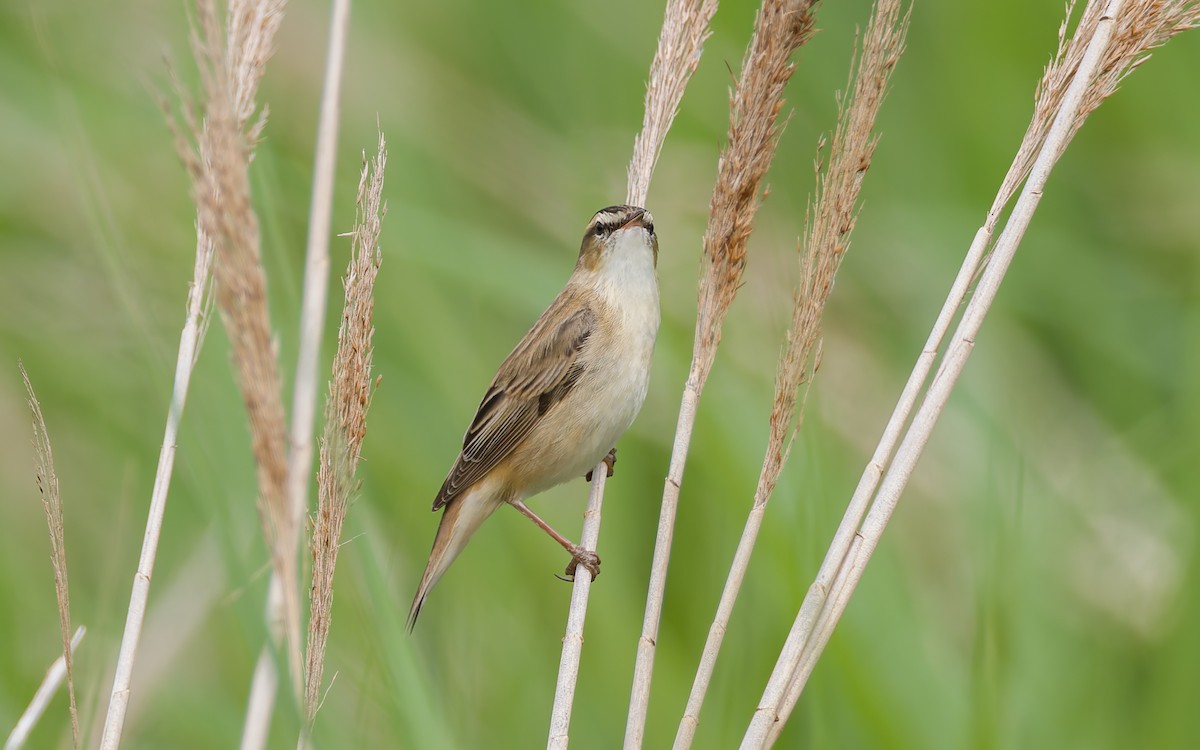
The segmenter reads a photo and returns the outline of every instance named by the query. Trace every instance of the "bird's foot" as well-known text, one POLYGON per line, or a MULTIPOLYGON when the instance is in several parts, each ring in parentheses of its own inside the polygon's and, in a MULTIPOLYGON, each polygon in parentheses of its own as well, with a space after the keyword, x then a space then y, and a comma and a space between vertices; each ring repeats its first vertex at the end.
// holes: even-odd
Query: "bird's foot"
MULTIPOLYGON (((606 477, 611 478, 614 474, 616 460, 616 449, 612 448, 602 460, 606 467, 606 477)), ((591 482, 593 477, 594 470, 588 472, 585 476, 586 481, 591 482)))
POLYGON ((591 575, 593 581, 600 575, 600 558, 596 553, 578 546, 574 546, 570 551, 573 558, 566 568, 564 576, 558 576, 563 580, 570 582, 574 581, 577 568, 582 565, 591 575))

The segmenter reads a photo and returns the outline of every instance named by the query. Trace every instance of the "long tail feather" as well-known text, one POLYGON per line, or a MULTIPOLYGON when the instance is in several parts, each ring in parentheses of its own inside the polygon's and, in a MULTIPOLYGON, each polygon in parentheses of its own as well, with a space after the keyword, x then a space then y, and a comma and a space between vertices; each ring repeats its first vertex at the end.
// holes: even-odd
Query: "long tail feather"
POLYGON ((407 620, 407 630, 411 633, 424 603, 430 592, 466 545, 469 539, 500 504, 487 486, 485 481, 451 501, 444 508, 427 565, 413 600, 407 620))

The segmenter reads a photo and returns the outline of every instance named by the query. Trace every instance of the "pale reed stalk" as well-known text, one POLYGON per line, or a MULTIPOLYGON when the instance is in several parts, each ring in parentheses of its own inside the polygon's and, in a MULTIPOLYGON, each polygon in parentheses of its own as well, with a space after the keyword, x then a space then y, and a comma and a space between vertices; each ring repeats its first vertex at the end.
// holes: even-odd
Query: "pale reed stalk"
POLYGON ((59 688, 67 676, 66 653, 73 655, 86 633, 86 627, 79 626, 70 640, 69 650, 56 658, 50 667, 26 709, 19 718, 4 745, 4 750, 21 750, 59 688))
MULTIPOLYGON (((650 182, 658 156, 677 111, 688 82, 698 66, 711 19, 717 9, 717 0, 670 0, 666 8, 647 88, 642 129, 636 138, 628 173, 627 204, 645 206, 650 182)), ((569 742, 569 728, 583 642, 583 632, 591 581, 590 573, 577 570, 566 626, 549 731, 548 748, 566 748, 569 742)), ((580 543, 586 549, 595 550, 599 537, 603 497, 607 468, 603 462, 592 471, 593 478, 580 543)))
POLYGON ((798 389, 809 384, 819 364, 822 315, 833 287, 834 277, 848 247, 856 219, 859 193, 878 141, 872 133, 894 69, 903 49, 909 14, 900 15, 900 0, 879 0, 863 37, 861 57, 852 58, 849 98, 842 101, 828 165, 823 174, 818 163, 816 198, 809 211, 809 232, 803 244, 802 271, 794 297, 792 322, 779 366, 767 448, 751 508, 711 626, 674 745, 677 750, 690 748, 697 730, 700 712, 768 504, 803 416, 803 403, 798 403, 798 389))
MULTIPOLYGON (((548 750, 566 750, 569 744, 569 730, 583 644, 584 622, 592 577, 590 572, 580 566, 576 571, 561 655, 547 745, 548 750)), ((602 502, 608 467, 602 462, 592 471, 592 483, 585 515, 583 534, 580 543, 584 549, 596 550, 599 538, 602 502)))
POLYGON ((185 320, 180 337, 173 386, 138 565, 134 577, 101 743, 101 748, 115 748, 119 743, 130 695, 132 675, 147 609, 151 581, 164 518, 176 451, 176 443, 191 376, 206 332, 212 306, 211 281, 213 245, 197 223, 197 243, 193 277, 187 296, 185 320))
POLYGON ((647 594, 647 601, 637 653, 624 741, 625 750, 642 747, 648 711, 652 673, 681 484, 699 400, 716 355, 725 316, 739 288, 745 263, 746 247, 761 198, 761 184, 774 156, 778 133, 778 115, 783 105, 782 92, 794 69, 790 55, 812 35, 812 1, 802 0, 764 0, 742 63, 742 71, 731 98, 728 141, 719 158, 718 175, 711 200, 709 223, 703 240, 704 266, 698 292, 698 311, 692 361, 683 392, 671 458, 665 483, 647 594))
POLYGON ((857 491, 821 572, 805 600, 741 745, 744 750, 767 747, 778 737, 870 558, 959 375, 974 347, 975 338, 1041 198, 1049 173, 1084 120, 1148 54, 1169 38, 1200 23, 1200 6, 1193 1, 1172 3, 1153 0, 1089 2, 1070 42, 1065 41, 1066 21, 1060 31, 1060 46, 1038 89, 1034 118, 984 226, 979 230, 936 326, 857 491), (887 458, 936 356, 937 344, 948 328, 957 297, 966 293, 973 270, 987 247, 1000 209, 1027 174, 1024 186, 985 267, 937 373, 889 465, 887 458), (851 511, 866 516, 859 526, 851 511), (834 549, 844 537, 844 549, 834 549))

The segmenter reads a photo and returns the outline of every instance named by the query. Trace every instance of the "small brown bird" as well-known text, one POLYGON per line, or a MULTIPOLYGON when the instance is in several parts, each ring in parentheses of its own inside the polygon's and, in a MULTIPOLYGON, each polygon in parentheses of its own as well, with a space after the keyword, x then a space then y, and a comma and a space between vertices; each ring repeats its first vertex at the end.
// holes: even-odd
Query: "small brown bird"
POLYGON ((632 423, 646 398, 653 349, 660 320, 656 267, 658 245, 651 214, 643 208, 621 205, 597 211, 585 231, 575 269, 561 292, 502 363, 466 433, 463 448, 433 503, 433 511, 444 509, 428 562, 409 613, 408 626, 411 631, 426 597, 478 528, 496 509, 507 503, 532 520, 571 554, 568 576, 581 564, 595 576, 599 573, 599 556, 568 541, 526 506, 523 500, 584 474, 613 453, 616 441, 632 423))

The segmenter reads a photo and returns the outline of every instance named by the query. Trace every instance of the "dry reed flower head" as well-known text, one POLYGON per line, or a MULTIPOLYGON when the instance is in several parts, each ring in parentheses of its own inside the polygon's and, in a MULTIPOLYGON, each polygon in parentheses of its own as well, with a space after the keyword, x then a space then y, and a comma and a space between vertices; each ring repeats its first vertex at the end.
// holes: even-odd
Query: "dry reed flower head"
POLYGON ((666 9, 646 92, 643 125, 636 139, 628 172, 627 204, 645 206, 653 170, 667 133, 672 124, 688 82, 698 66, 704 42, 710 34, 709 24, 717 8, 717 0, 671 0, 666 9))
POLYGON ((350 496, 355 491, 355 475, 366 430, 366 418, 375 384, 372 379, 374 285, 382 259, 378 243, 382 219, 387 209, 382 197, 387 145, 381 133, 374 163, 369 165, 364 157, 357 197, 357 218, 353 232, 351 254, 343 284, 345 301, 325 411, 325 420, 318 472, 318 510, 313 526, 312 547, 313 567, 304 704, 308 721, 312 721, 318 707, 326 644, 331 620, 334 572, 341 538, 341 532, 350 496))
POLYGON ((761 185, 775 153, 780 126, 779 116, 783 106, 782 93, 795 67, 790 61, 792 53, 813 35, 813 2, 766 0, 757 15, 754 34, 745 54, 740 77, 731 96, 728 142, 719 158, 718 174, 710 204, 710 216, 703 242, 704 268, 700 284, 694 358, 700 366, 696 374, 701 381, 705 380, 721 336, 723 319, 738 289, 745 264, 746 246, 760 201, 761 185))
POLYGON ((252 447, 256 462, 264 532, 270 549, 289 526, 285 497, 286 475, 286 423, 276 348, 268 315, 265 273, 262 267, 258 220, 250 202, 248 167, 253 148, 264 122, 261 117, 251 125, 255 110, 254 99, 286 2, 256 3, 240 0, 230 3, 227 13, 228 37, 222 32, 215 5, 209 0, 197 2, 198 28, 192 39, 203 91, 203 119, 196 117, 193 106, 185 97, 182 111, 186 133, 172 121, 178 151, 192 179, 192 194, 196 203, 200 233, 211 239, 215 252, 214 273, 216 302, 230 339, 237 378, 250 423, 252 447))
MULTIPOLYGON (((1070 141, 1086 119, 1104 100, 1115 92, 1124 78, 1149 59, 1152 52, 1178 34, 1200 26, 1200 3, 1195 0, 1125 0, 1114 18, 1113 36, 1076 116, 1072 121, 1066 144, 1070 141)), ((1037 86, 1033 116, 1025 137, 992 208, 993 213, 1008 203, 1029 172, 1035 157, 1045 140, 1058 110, 1099 24, 1106 17, 1108 3, 1094 0, 1086 4, 1072 34, 1068 35, 1069 25, 1076 4, 1075 0, 1069 0, 1058 33, 1057 49, 1037 86)))
POLYGON ((42 410, 29 377, 22 363, 17 361, 27 392, 27 400, 31 411, 33 431, 33 443, 36 455, 35 478, 46 516, 51 547, 51 558, 54 575, 55 589, 69 698, 69 709, 74 747, 80 747, 80 734, 76 699, 73 680, 73 665, 70 624, 70 605, 62 503, 57 474, 55 470, 52 449, 42 410))
POLYGON ((862 39, 861 53, 852 63, 848 98, 839 96, 839 114, 825 170, 817 159, 817 189, 808 211, 808 233, 804 240, 800 281, 794 295, 792 321, 777 373, 775 398, 771 415, 768 449, 759 480, 755 503, 764 504, 775 486, 798 425, 797 409, 798 389, 808 381, 819 365, 821 322, 837 270, 849 246, 850 235, 856 223, 859 193, 877 143, 874 127, 896 64, 903 51, 910 13, 900 14, 900 0, 879 0, 862 39))

